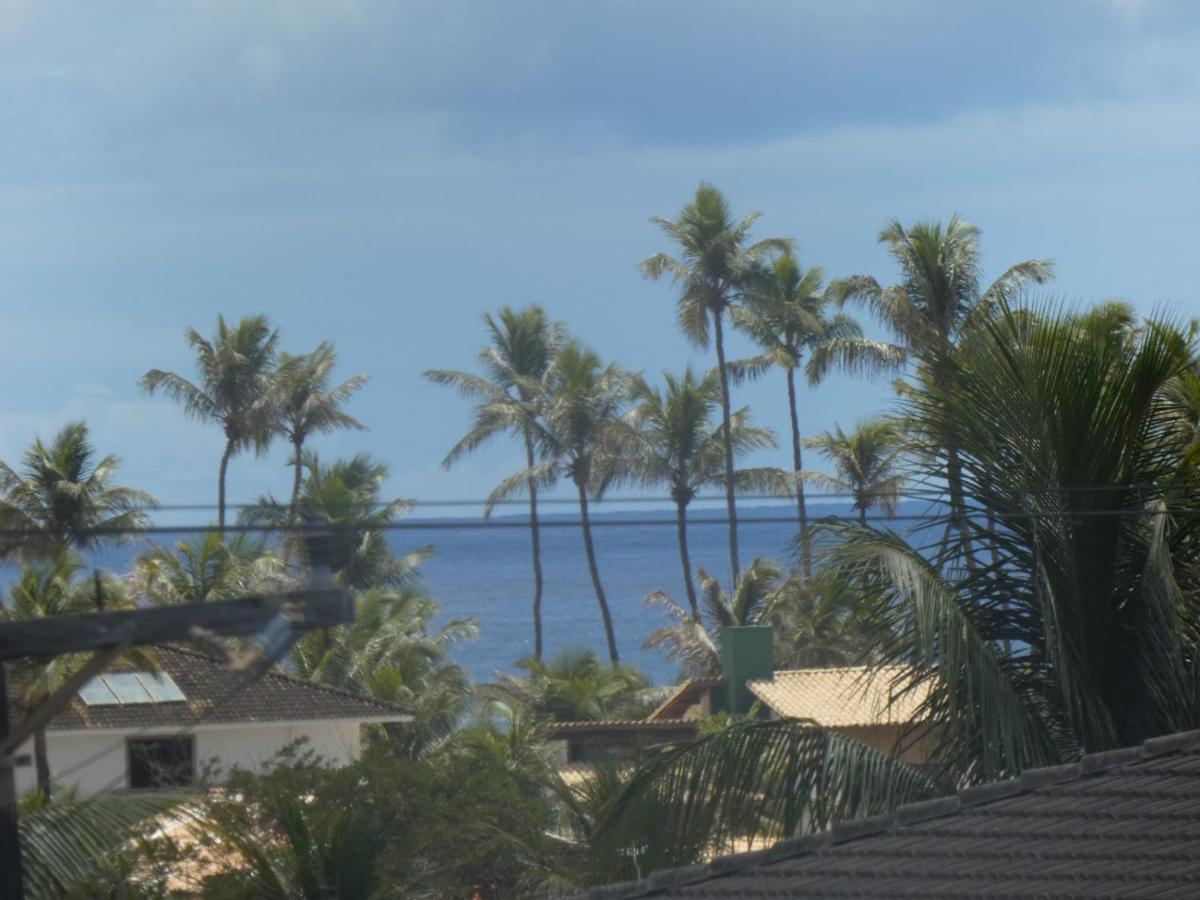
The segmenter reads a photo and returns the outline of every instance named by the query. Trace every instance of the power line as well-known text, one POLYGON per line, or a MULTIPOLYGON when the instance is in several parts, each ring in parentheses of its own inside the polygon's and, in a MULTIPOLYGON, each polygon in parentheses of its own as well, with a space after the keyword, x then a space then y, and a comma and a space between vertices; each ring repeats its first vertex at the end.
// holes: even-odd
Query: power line
MULTIPOLYGON (((524 517, 496 519, 478 518, 394 521, 382 523, 371 520, 285 524, 236 524, 223 526, 224 533, 244 534, 325 533, 333 535, 344 533, 398 531, 444 531, 526 529, 531 523, 524 517)), ((1002 520, 1060 519, 1070 520, 1129 516, 1133 517, 1200 516, 1200 507, 1167 509, 1140 508, 1070 511, 1056 510, 1034 511, 1010 511, 1002 514, 1002 520)), ((161 535, 204 534, 223 530, 214 524, 95 527, 72 532, 77 539, 161 535)), ((826 524, 872 522, 917 522, 946 523, 951 517, 947 512, 938 514, 869 514, 865 516, 840 514, 810 517, 812 524, 826 524)), ((677 527, 676 520, 669 518, 632 518, 614 519, 596 518, 589 521, 591 528, 646 527, 677 527)), ((796 515, 780 516, 741 516, 738 525, 797 524, 796 515)), ((34 529, 3 528, 0 533, 1 538, 44 538, 44 533, 34 529)), ((538 520, 539 528, 574 528, 583 524, 580 518, 538 520)), ((727 516, 689 518, 688 527, 729 525, 731 520, 727 516)), ((978 517, 984 510, 967 509, 966 518, 978 517)))
MULTIPOLYGON (((1143 491, 1151 494, 1200 493, 1200 486, 1188 484, 1149 485, 1145 484, 1120 484, 1116 485, 1038 485, 1022 488, 1012 493, 1033 496, 1046 494, 1065 495, 1143 491)), ((808 493, 805 498, 810 504, 828 500, 845 500, 897 498, 898 502, 911 501, 948 501, 948 491, 943 488, 917 488, 907 489, 899 494, 889 491, 839 492, 808 493)), ((508 498, 489 502, 486 498, 456 498, 438 499, 398 498, 411 508, 460 508, 494 506, 528 506, 528 498, 508 498)), ((593 497, 590 502, 596 506, 654 503, 674 505, 675 501, 668 495, 626 495, 593 497)), ((169 504, 144 504, 127 507, 129 511, 155 512, 218 510, 220 505, 211 503, 173 503, 169 504)), ((738 502, 794 502, 797 498, 791 494, 737 494, 738 502)), ((558 505, 573 506, 578 504, 578 498, 538 496, 538 506, 558 505)), ((227 503, 225 509, 286 508, 287 504, 227 503)), ((692 497, 692 503, 725 502, 725 494, 704 494, 692 497)), ((379 503, 380 509, 388 504, 379 503)))

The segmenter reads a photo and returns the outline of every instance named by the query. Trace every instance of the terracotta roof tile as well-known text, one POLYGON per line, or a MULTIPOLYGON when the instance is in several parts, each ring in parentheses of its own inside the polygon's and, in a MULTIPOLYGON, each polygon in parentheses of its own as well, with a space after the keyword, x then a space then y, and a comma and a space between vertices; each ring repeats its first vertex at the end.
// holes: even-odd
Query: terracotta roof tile
POLYGON ((702 697, 702 692, 724 684, 726 680, 722 677, 708 677, 706 678, 691 678, 685 681, 676 688, 657 709, 650 713, 647 719, 652 720, 663 718, 682 718, 689 709, 699 703, 702 697))
POLYGON ((409 717, 401 707, 358 694, 298 679, 279 672, 269 672, 241 687, 242 673, 202 653, 173 646, 154 647, 155 657, 185 695, 185 701, 88 706, 77 695, 68 707, 51 721, 48 730, 115 729, 171 727, 189 728, 201 724, 221 724, 324 720, 399 721, 409 717))
POLYGON ((847 667, 776 671, 773 678, 750 680, 747 685, 751 692, 782 717, 811 719, 826 727, 862 726, 905 723, 912 720, 927 693, 921 689, 904 690, 905 670, 901 667, 847 667))

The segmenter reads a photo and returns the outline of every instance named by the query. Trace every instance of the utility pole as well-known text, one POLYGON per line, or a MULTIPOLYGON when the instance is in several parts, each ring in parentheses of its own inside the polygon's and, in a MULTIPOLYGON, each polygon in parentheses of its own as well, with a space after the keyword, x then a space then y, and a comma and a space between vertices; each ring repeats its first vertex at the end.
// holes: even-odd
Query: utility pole
POLYGON ((354 621, 354 602, 349 593, 325 579, 311 589, 225 601, 143 609, 70 614, 0 624, 0 900, 24 900, 13 751, 66 706, 85 682, 101 672, 122 647, 185 642, 208 637, 257 635, 255 652, 238 663, 249 677, 259 674, 280 658, 304 631, 330 627, 354 621), (10 727, 5 662, 21 658, 47 658, 88 651, 94 654, 82 669, 24 720, 10 727))
MULTIPOLYGON (((19 900, 23 897, 20 841, 19 836, 14 772, 15 758, 9 754, 0 758, 0 897, 4 900, 19 900)), ((0 740, 7 736, 9 729, 8 715, 9 707, 4 663, 0 661, 0 740)))

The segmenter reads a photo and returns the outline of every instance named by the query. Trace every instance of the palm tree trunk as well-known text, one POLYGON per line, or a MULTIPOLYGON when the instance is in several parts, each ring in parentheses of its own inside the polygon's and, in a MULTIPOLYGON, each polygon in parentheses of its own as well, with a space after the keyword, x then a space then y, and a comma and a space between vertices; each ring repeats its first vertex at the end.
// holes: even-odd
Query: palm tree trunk
POLYGON ((44 802, 51 801, 52 787, 51 772, 48 759, 48 752, 45 728, 35 730, 33 738, 37 787, 43 796, 44 802))
POLYGON ((686 513, 687 501, 681 499, 676 501, 677 513, 677 527, 679 550, 687 597, 694 621, 699 621, 698 599, 692 577, 687 536, 687 518, 686 513))
POLYGON ((619 664, 619 657, 612 620, 605 593, 602 586, 596 560, 590 525, 587 494, 585 484, 577 481, 581 520, 581 529, 591 578, 602 617, 611 664, 615 667, 619 664))
POLYGON ((292 439, 294 449, 293 476, 293 482, 289 515, 294 520, 297 512, 302 480, 302 451, 303 437, 296 437, 292 439))
MULTIPOLYGON (((532 606, 532 612, 534 635, 534 657, 540 661, 543 655, 543 639, 541 607, 543 588, 543 572, 542 572, 536 484, 531 477, 528 482, 529 505, 532 565, 534 578, 534 590, 532 606)), ((524 435, 528 468, 533 468, 535 460, 532 438, 527 429, 524 435)))
POLYGON ((802 469, 802 454, 796 395, 794 380, 795 369, 790 367, 786 371, 793 452, 793 466, 796 484, 802 565, 805 576, 811 576, 812 564, 811 540, 808 529, 806 503, 804 485, 800 477, 802 469))
MULTIPOLYGON (((960 544, 969 573, 977 570, 966 512, 965 492, 963 487, 961 462, 955 441, 948 435, 942 435, 946 457, 946 475, 950 506, 950 518, 960 536, 960 544)), ((934 370, 933 379, 935 388, 944 400, 950 395, 952 376, 944 364, 938 364, 934 370)), ((943 546, 939 552, 940 557, 948 551, 949 533, 948 531, 943 546)))
POLYGON ((962 482, 962 470, 957 448, 948 443, 946 447, 947 467, 947 483, 951 508, 951 516, 960 535, 960 544, 968 570, 973 573, 977 568, 966 510, 965 494, 962 482))
POLYGON ((223 536, 225 524, 226 496, 226 478, 228 463, 234 447, 232 440, 228 439, 220 462, 218 494, 218 530, 223 536))
POLYGON ((722 420, 723 426, 722 435, 725 469, 725 484, 728 524, 728 536, 731 571, 731 596, 736 587, 740 574, 734 477, 734 463, 732 445, 730 397, 723 342, 723 327, 721 310, 713 313, 714 325, 714 340, 717 354, 719 381, 721 389, 722 420))

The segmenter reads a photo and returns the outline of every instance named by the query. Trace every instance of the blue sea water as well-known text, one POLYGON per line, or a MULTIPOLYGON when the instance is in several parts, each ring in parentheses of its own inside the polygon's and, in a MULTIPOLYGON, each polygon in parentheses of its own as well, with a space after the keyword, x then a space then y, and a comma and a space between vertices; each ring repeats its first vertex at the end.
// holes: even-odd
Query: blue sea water
MULTIPOLYGON (((471 616, 480 624, 480 639, 457 650, 457 660, 478 680, 489 680, 496 671, 509 671, 516 660, 532 653, 532 577, 528 528, 495 528, 406 531, 393 534, 394 546, 405 550, 432 543, 436 551, 422 569, 424 582, 441 606, 442 619, 471 616)), ((659 652, 641 649, 648 634, 671 621, 661 609, 646 606, 644 599, 651 591, 662 591, 686 606, 674 513, 621 510, 592 514, 598 566, 612 615, 621 660, 639 666, 655 683, 669 683, 676 675, 674 664, 659 652), (654 524, 620 525, 615 523, 632 519, 653 520, 654 524)), ((603 660, 607 658, 602 622, 587 567, 580 530, 573 515, 547 515, 541 533, 544 580, 543 627, 546 654, 574 645, 592 647, 603 660)), ((742 510, 739 531, 739 551, 743 567, 758 555, 789 564, 796 530, 790 505, 742 510)), ((701 566, 727 586, 729 581, 727 531, 723 510, 695 510, 689 518, 689 549, 693 566, 701 566)), ((848 512, 841 508, 822 509, 820 513, 848 512)))
MULTIPOLYGON (((411 527, 389 532, 389 543, 397 554, 432 545, 433 553, 420 567, 422 582, 441 608, 435 624, 468 617, 479 623, 479 638, 455 646, 453 656, 477 682, 491 680, 498 671, 513 671, 515 661, 532 654, 532 579, 529 532, 521 517, 495 517, 489 524, 477 519, 407 519, 411 527)), ((598 565, 611 610, 622 662, 633 662, 657 684, 670 683, 676 676, 675 666, 659 652, 641 649, 650 632, 671 621, 661 609, 646 606, 644 599, 651 591, 662 591, 686 605, 673 510, 650 511, 602 507, 592 515, 598 565), (619 524, 636 519, 642 524, 619 524)), ((607 658, 603 629, 586 562, 580 529, 572 512, 544 514, 541 535, 544 578, 543 625, 546 654, 579 645, 593 648, 601 659, 607 658)), ((795 529, 791 504, 739 509, 741 565, 761 555, 787 566, 793 563, 795 529)), ((727 531, 723 508, 693 509, 689 517, 689 546, 693 567, 702 567, 729 586, 727 531)), ((145 545, 133 543, 85 555, 87 565, 120 573, 128 570, 131 560, 145 545)), ((823 504, 811 509, 813 517, 851 515, 846 504, 823 504)), ((161 533, 155 542, 168 547, 179 537, 161 533)), ((16 567, 0 566, 2 580, 10 582, 16 567)))

